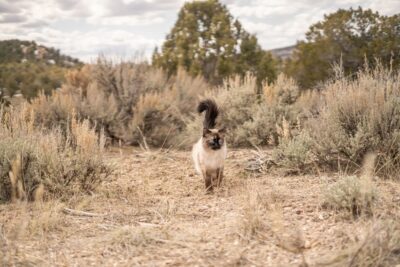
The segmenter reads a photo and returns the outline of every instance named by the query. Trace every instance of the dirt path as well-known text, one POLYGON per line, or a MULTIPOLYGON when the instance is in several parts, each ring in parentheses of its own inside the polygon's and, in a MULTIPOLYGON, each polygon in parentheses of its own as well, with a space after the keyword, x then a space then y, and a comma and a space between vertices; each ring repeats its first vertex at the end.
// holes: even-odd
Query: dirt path
MULTIPOLYGON (((77 196, 66 202, 54 201, 42 204, 9 204, 0 206, 1 241, 3 245, 3 266, 18 263, 23 266, 300 266, 303 262, 302 251, 308 264, 318 266, 318 262, 335 250, 345 247, 353 240, 360 237, 367 220, 347 220, 336 212, 320 209, 321 190, 331 179, 313 176, 299 176, 283 177, 276 175, 245 173, 243 169, 243 162, 251 156, 250 151, 245 150, 230 152, 223 187, 212 194, 205 194, 202 179, 194 173, 188 152, 144 153, 130 149, 122 151, 116 150, 107 153, 107 160, 116 170, 112 180, 104 182, 92 196, 77 196), (92 213, 96 216, 80 216, 63 213, 65 207, 92 213)), ((395 214, 400 214, 396 203, 400 190, 398 183, 380 182, 379 187, 385 196, 382 203, 395 214)))

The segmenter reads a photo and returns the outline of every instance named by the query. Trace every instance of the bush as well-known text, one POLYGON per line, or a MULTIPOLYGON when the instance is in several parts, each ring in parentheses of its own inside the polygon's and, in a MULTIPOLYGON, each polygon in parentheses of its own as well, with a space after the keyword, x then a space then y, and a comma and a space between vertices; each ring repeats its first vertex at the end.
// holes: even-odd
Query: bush
POLYGON ((133 117, 128 129, 132 134, 131 140, 137 144, 142 138, 146 138, 146 142, 154 146, 160 147, 167 146, 172 146, 179 147, 184 145, 188 142, 181 134, 185 129, 186 125, 186 121, 191 113, 195 111, 199 100, 199 96, 203 94, 208 89, 208 85, 201 77, 193 78, 183 71, 179 71, 176 77, 170 79, 167 86, 162 91, 158 92, 143 94, 133 108, 133 117))
POLYGON ((87 121, 79 122, 72 117, 68 124, 66 135, 58 128, 50 129, 41 128, 34 125, 35 113, 24 104, 20 110, 0 110, 0 202, 20 200, 38 200, 44 198, 65 198, 75 193, 88 192, 92 191, 98 183, 109 175, 110 171, 105 165, 102 159, 102 153, 104 145, 104 134, 96 134, 87 121))
MULTIPOLYGON (((265 85, 264 94, 260 95, 257 94, 257 81, 255 77, 249 75, 242 79, 239 76, 225 81, 224 85, 212 91, 208 91, 206 96, 214 98, 221 110, 220 122, 220 127, 227 127, 227 139, 230 145, 237 147, 254 146, 263 146, 272 143, 277 143, 280 132, 277 126, 285 117, 289 121, 290 127, 295 127, 298 117, 303 112, 294 110, 297 109, 293 104, 298 95, 298 89, 293 80, 288 80, 285 76, 280 76, 276 82, 270 85, 265 85)), ((200 136, 202 124, 201 120, 191 119, 187 124, 185 136, 200 136)))
POLYGON ((339 68, 336 72, 336 78, 322 85, 321 91, 304 92, 298 96, 287 81, 286 89, 279 93, 269 87, 264 94, 272 107, 270 99, 276 99, 272 103, 287 103, 280 108, 278 104, 274 110, 283 117, 282 124, 277 124, 277 133, 280 137, 280 144, 276 149, 274 154, 277 165, 299 171, 305 171, 309 165, 304 163, 312 161, 319 166, 334 170, 340 170, 343 166, 349 171, 358 170, 362 164, 364 156, 370 152, 377 154, 377 159, 373 166, 378 176, 398 178, 398 171, 400 163, 400 73, 379 67, 372 70, 367 68, 359 72, 355 78, 345 77, 339 68))
POLYGON ((298 173, 303 172, 308 170, 312 167, 315 162, 315 158, 311 150, 312 141, 310 135, 304 131, 291 139, 283 139, 273 152, 273 159, 275 163, 286 171, 290 173, 298 173))
POLYGON ((96 64, 92 65, 87 65, 80 70, 71 71, 67 76, 66 82, 59 91, 54 92, 49 98, 42 94, 36 99, 32 101, 32 106, 36 113, 37 121, 47 127, 51 127, 54 125, 64 125, 74 111, 80 119, 86 118, 90 120, 92 124, 97 126, 97 130, 104 128, 105 134, 112 139, 120 139, 124 140, 129 139, 130 134, 127 131, 127 127, 132 117, 133 107, 137 102, 142 94, 149 92, 161 91, 164 87, 167 79, 158 71, 151 68, 146 63, 126 63, 114 64, 104 59, 100 58, 96 64))
MULTIPOLYGON (((205 96, 214 98, 220 109, 220 115, 217 120, 217 127, 227 127, 227 132, 226 137, 230 145, 235 146, 258 145, 267 143, 270 133, 268 127, 271 124, 267 121, 271 118, 265 114, 263 105, 261 105, 256 93, 256 80, 253 76, 248 76, 243 81, 238 77, 226 81, 223 86, 219 87, 214 91, 208 91, 205 96)), ((182 139, 192 142, 200 136, 203 126, 202 117, 195 113, 195 105, 192 108, 193 111, 192 116, 186 119, 187 122, 186 129, 182 136, 184 136, 182 139)))
POLYGON ((221 118, 228 129, 228 137, 230 144, 234 146, 265 145, 278 142, 282 120, 288 120, 290 128, 296 128, 304 112, 303 107, 296 105, 296 100, 300 97, 299 90, 294 81, 281 75, 275 83, 264 86, 264 95, 257 94, 258 88, 257 78, 249 75, 243 79, 238 76, 226 81, 223 86, 215 89, 211 87, 200 77, 193 78, 181 70, 174 76, 168 78, 164 72, 145 63, 123 63, 115 64, 102 58, 95 64, 85 66, 79 70, 70 71, 66 76, 66 81, 59 90, 48 96, 42 94, 32 101, 32 107, 35 111, 37 123, 50 127, 57 125, 65 129, 70 116, 74 112, 79 119, 88 119, 97 130, 104 129, 106 136, 113 140, 121 140, 126 144, 137 145, 143 143, 157 147, 166 146, 185 147, 197 139, 201 131, 202 124, 195 113, 197 104, 201 97, 208 96, 215 98, 222 111, 221 118))
POLYGON ((364 213, 367 214, 372 214, 373 210, 373 204, 377 197, 377 193, 376 188, 372 181, 369 177, 365 176, 359 178, 355 176, 344 176, 339 180, 326 188, 323 197, 323 207, 330 208, 336 210, 345 210, 351 212, 353 216, 358 216, 364 213))
POLYGON ((272 117, 269 111, 256 93, 257 87, 256 78, 248 75, 243 81, 238 77, 229 80, 223 85, 225 86, 219 88, 215 95, 215 100, 222 110, 221 119, 223 126, 227 128, 227 138, 230 144, 234 146, 262 145, 267 144, 274 126, 273 122, 269 121, 272 117))
POLYGON ((289 78, 282 74, 280 74, 274 83, 265 85, 263 91, 263 99, 270 112, 272 115, 272 121, 273 125, 272 135, 274 144, 277 145, 282 141, 286 141, 291 137, 297 134, 303 120, 307 119, 310 115, 310 111, 314 106, 315 99, 313 94, 305 92, 301 95, 298 85, 293 79, 289 78))
POLYGON ((362 162, 364 155, 370 151, 375 151, 378 155, 376 165, 377 174, 384 176, 397 175, 400 164, 400 75, 381 68, 378 68, 372 71, 367 69, 357 74, 357 78, 353 80, 340 76, 335 80, 326 84, 323 93, 324 97, 319 116, 313 119, 308 123, 309 131, 314 142, 313 151, 321 164, 325 164, 336 168, 338 161, 349 167, 359 167, 362 162))
POLYGON ((300 91, 298 86, 295 81, 291 78, 287 78, 284 74, 280 74, 275 82, 269 85, 268 84, 264 86, 264 96, 268 104, 273 105, 289 105, 294 104, 300 95, 300 91))
POLYGON ((160 70, 143 63, 125 63, 115 64, 104 59, 100 58, 96 64, 86 66, 80 70, 70 72, 67 76, 67 80, 60 90, 48 97, 43 94, 32 101, 32 107, 35 111, 38 123, 51 127, 55 125, 65 125, 70 115, 75 112, 80 119, 88 119, 99 130, 104 128, 106 136, 113 140, 122 140, 124 143, 138 145, 145 136, 148 144, 154 146, 171 145, 178 140, 173 139, 184 127, 184 117, 195 107, 199 97, 209 86, 200 78, 192 78, 183 72, 179 72, 177 76, 169 78, 160 70))

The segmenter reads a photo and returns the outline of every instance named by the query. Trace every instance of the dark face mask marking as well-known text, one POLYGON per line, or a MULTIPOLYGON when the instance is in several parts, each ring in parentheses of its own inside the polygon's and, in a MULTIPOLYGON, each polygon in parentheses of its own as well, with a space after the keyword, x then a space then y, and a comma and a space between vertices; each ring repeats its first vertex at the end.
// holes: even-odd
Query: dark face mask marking
POLYGON ((220 149, 223 143, 223 140, 218 136, 214 136, 213 139, 212 139, 208 141, 208 145, 211 149, 216 150, 220 149))

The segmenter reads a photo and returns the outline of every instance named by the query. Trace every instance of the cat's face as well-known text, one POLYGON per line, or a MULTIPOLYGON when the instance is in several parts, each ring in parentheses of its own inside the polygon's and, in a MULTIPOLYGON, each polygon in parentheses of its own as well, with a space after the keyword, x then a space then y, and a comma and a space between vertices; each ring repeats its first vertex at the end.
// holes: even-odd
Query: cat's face
POLYGON ((225 129, 223 128, 221 129, 203 129, 203 145, 207 148, 209 148, 213 150, 217 150, 221 148, 224 144, 225 140, 225 129))

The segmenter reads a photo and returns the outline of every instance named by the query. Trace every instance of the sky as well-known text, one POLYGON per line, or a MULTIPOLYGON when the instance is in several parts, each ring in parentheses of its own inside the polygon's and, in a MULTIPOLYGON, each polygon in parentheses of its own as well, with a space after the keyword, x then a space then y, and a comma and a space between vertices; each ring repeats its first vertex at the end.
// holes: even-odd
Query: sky
MULTIPOLYGON (((33 40, 41 44, 59 49, 62 53, 76 57, 86 62, 91 62, 100 54, 112 57, 127 59, 133 58, 139 55, 149 56, 156 46, 160 46, 177 19, 177 15, 185 0, 0 0, 0 40, 12 39, 33 40)), ((297 40, 304 39, 304 35, 310 25, 323 19, 323 15, 334 12, 340 8, 359 7, 370 8, 384 15, 392 15, 400 12, 400 0, 249 0, 219 0, 228 7, 232 15, 240 20, 245 29, 249 32, 257 35, 260 45, 265 49, 279 48, 295 44, 297 40)))

